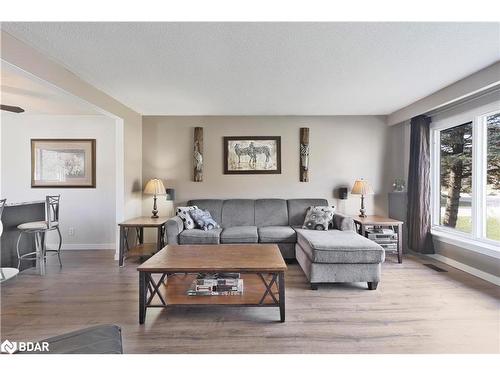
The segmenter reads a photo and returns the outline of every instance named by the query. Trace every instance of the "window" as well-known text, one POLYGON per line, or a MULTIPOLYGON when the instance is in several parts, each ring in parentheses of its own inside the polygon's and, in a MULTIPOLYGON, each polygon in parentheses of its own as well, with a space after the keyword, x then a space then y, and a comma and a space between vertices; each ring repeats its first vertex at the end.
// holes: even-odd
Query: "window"
POLYGON ((487 133, 487 174, 486 197, 486 238, 493 240, 500 241, 500 112, 496 113, 486 117, 487 133))
POLYGON ((431 196, 433 229, 450 236, 488 245, 500 250, 500 179, 500 105, 498 101, 486 106, 462 112, 456 111, 442 118, 436 115, 431 126, 431 196))
POLYGON ((444 130, 440 132, 440 216, 439 223, 444 226, 468 233, 472 233, 472 139, 472 123, 471 122, 444 130))

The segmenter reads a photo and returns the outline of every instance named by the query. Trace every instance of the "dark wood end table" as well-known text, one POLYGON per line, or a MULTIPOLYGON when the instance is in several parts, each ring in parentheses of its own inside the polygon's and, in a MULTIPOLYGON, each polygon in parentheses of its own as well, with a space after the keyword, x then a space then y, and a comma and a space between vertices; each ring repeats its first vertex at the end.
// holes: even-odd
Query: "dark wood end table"
POLYGON ((164 241, 165 229, 165 225, 168 218, 166 217, 153 218, 145 216, 131 219, 118 224, 120 229, 119 256, 119 265, 121 268, 124 264, 124 260, 125 256, 138 256, 140 257, 149 256, 162 249, 165 245, 164 241), (157 228, 157 239, 156 243, 144 243, 144 228, 157 228), (136 238, 135 243, 131 246, 129 239, 129 229, 135 229, 136 233, 136 238))
POLYGON ((360 216, 352 217, 355 223, 359 234, 366 237, 366 226, 373 226, 386 227, 395 230, 398 236, 397 249, 398 263, 402 263, 402 241, 403 237, 402 232, 402 226, 404 222, 390 218, 376 215, 369 215, 365 217, 358 217, 360 216))
POLYGON ((147 308, 174 306, 213 306, 236 307, 246 306, 253 307, 279 307, 281 323, 285 321, 285 272, 287 268, 278 246, 274 244, 227 244, 223 245, 168 245, 159 252, 138 267, 139 275, 139 324, 145 323, 147 308), (214 296, 193 296, 187 295, 187 291, 198 273, 216 273, 219 272, 231 272, 240 273, 244 282, 242 295, 214 296))

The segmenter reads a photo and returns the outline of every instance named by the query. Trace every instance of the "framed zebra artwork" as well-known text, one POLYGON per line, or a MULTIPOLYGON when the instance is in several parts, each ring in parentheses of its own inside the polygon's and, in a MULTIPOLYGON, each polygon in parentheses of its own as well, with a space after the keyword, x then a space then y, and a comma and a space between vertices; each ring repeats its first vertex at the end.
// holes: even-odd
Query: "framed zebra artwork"
POLYGON ((229 137, 224 137, 224 174, 281 174, 281 136, 231 136, 229 137))

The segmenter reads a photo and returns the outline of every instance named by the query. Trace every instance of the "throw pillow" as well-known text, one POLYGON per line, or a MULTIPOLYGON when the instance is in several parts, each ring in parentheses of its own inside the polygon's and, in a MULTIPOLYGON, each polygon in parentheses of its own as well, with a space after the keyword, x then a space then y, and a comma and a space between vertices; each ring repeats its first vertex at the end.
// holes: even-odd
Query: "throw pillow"
POLYGON ((221 228, 220 227, 217 223, 211 216, 210 212, 206 210, 196 209, 190 212, 191 216, 198 227, 206 231, 217 228, 221 228))
POLYGON ((196 206, 188 206, 184 207, 177 207, 176 214, 180 217, 184 224, 184 229, 194 229, 195 227, 195 223, 193 219, 190 214, 190 212, 199 208, 196 206))
POLYGON ((334 208, 329 206, 312 206, 308 209, 303 226, 304 229, 321 230, 328 230, 329 226, 333 219, 334 215, 334 208))

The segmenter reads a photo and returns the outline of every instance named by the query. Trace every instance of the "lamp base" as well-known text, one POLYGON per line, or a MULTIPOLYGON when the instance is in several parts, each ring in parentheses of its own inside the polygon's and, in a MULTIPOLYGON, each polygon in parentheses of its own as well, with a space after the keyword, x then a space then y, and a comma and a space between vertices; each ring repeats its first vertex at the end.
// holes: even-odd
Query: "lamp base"
POLYGON ((364 195, 361 195, 361 202, 360 213, 359 217, 363 218, 367 217, 366 213, 364 212, 366 212, 364 204, 364 195))
POLYGON ((153 200, 154 202, 153 207, 152 214, 151 218, 158 218, 160 217, 156 214, 158 214, 157 205, 157 197, 158 196, 154 195, 153 200))

